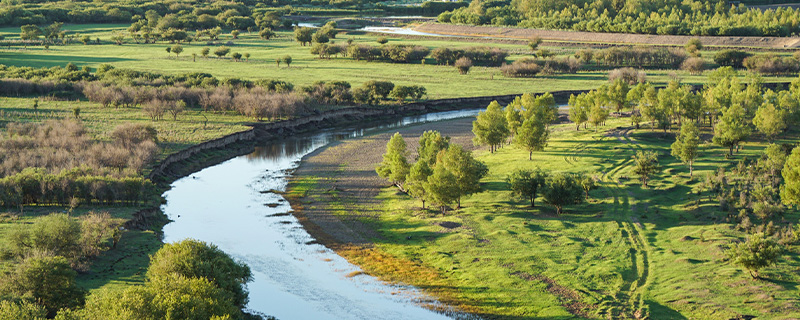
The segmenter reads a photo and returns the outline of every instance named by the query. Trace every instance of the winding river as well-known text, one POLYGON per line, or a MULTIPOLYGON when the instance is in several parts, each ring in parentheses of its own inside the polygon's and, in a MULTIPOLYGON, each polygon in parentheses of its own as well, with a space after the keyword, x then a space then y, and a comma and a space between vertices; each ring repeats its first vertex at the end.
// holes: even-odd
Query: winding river
POLYGON ((480 109, 432 113, 419 116, 406 117, 385 125, 326 131, 274 141, 258 146, 253 152, 207 168, 174 182, 164 196, 167 201, 161 208, 172 221, 164 227, 164 242, 173 242, 192 238, 215 244, 233 257, 249 265, 255 280, 248 284, 250 295, 249 310, 286 320, 291 319, 449 319, 461 315, 449 313, 449 317, 420 307, 418 302, 435 303, 414 288, 389 285, 367 275, 347 276, 352 272, 361 270, 324 246, 314 243, 312 238, 292 215, 289 203, 280 195, 270 190, 285 190, 288 176, 299 164, 303 156, 334 141, 413 124, 475 116, 480 109))

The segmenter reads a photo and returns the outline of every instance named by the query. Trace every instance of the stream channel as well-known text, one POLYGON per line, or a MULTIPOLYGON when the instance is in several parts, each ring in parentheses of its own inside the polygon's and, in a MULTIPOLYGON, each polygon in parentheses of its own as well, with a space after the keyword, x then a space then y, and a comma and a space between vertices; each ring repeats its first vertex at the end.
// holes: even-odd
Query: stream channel
POLYGON ((411 116, 383 125, 326 130, 272 141, 258 145, 253 152, 201 170, 174 182, 164 196, 167 201, 162 207, 163 212, 173 221, 164 227, 164 243, 171 243, 191 238, 214 244, 234 258, 248 264, 255 279, 247 285, 250 293, 248 308, 251 312, 273 316, 281 320, 304 319, 431 319, 469 318, 449 311, 448 316, 420 307, 419 302, 437 304, 413 287, 390 285, 368 275, 347 276, 352 272, 361 270, 321 244, 316 244, 291 213, 290 204, 280 195, 269 190, 285 191, 287 178, 305 155, 332 142, 414 124, 475 116, 481 109, 470 109, 411 116))

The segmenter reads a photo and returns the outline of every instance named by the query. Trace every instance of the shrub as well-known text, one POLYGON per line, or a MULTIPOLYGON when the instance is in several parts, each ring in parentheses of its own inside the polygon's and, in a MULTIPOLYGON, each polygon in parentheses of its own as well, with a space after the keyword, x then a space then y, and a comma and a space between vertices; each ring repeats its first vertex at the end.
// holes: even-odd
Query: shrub
POLYGON ((614 69, 610 71, 608 76, 609 82, 613 82, 617 80, 617 79, 621 79, 631 85, 639 83, 646 83, 646 72, 632 68, 627 67, 623 68, 614 69))
POLYGON ((472 62, 469 58, 465 57, 460 57, 455 63, 455 67, 459 70, 460 74, 464 75, 467 74, 472 66, 472 62))
POLYGON ((690 57, 684 61, 681 65, 681 70, 687 71, 692 74, 701 74, 704 69, 704 65, 705 63, 703 59, 699 57, 690 57))
POLYGON ((751 71, 769 75, 788 74, 797 73, 800 69, 800 63, 795 59, 791 57, 780 57, 773 54, 764 54, 762 55, 757 55, 748 57, 743 60, 744 67, 751 71))
POLYGON ((517 78, 522 77, 526 77, 530 78, 534 77, 539 74, 542 70, 541 66, 531 61, 521 61, 516 61, 511 64, 505 64, 500 67, 501 72, 507 77, 517 78))
POLYGON ((743 68, 743 61, 753 55, 747 52, 736 50, 727 49, 718 51, 714 56, 714 61, 721 66, 731 66, 735 68, 743 68))

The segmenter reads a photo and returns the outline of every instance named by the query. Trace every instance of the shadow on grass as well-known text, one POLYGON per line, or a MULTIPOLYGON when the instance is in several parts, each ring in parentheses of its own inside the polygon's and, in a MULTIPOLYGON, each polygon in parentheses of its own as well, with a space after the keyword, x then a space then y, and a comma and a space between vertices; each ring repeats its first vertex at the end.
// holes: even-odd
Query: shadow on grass
POLYGON ((76 56, 66 55, 36 54, 26 53, 14 54, 5 53, 0 55, 5 60, 4 64, 12 66, 23 66, 44 67, 65 66, 71 62, 79 66, 83 65, 127 61, 132 61, 132 59, 103 57, 96 57, 76 56))
POLYGON ((648 305, 652 319, 667 320, 685 320, 688 319, 675 310, 651 300, 647 300, 645 303, 648 305))

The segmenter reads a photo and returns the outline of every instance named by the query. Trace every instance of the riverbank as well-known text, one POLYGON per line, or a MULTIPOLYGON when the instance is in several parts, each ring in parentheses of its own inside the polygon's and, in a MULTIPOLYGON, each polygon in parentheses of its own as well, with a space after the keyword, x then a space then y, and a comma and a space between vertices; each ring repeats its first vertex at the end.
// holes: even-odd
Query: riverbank
MULTIPOLYGON (((774 281, 752 282, 742 270, 723 257, 724 245, 745 236, 725 220, 716 200, 694 194, 701 191, 702 179, 688 179, 688 169, 673 157, 659 157, 666 174, 653 178, 650 187, 644 189, 634 178, 631 156, 638 150, 651 150, 668 155, 671 139, 648 129, 631 130, 626 119, 612 119, 597 132, 590 130, 575 131, 571 125, 556 125, 547 150, 535 153, 533 161, 527 161, 528 153, 510 145, 493 154, 471 146, 471 118, 414 126, 332 144, 305 157, 291 180, 287 196, 304 228, 322 243, 370 274, 386 281, 413 285, 446 305, 489 319, 581 319, 588 318, 727 319, 750 315, 769 318, 779 312, 788 317, 800 316, 800 309, 786 301, 796 301, 796 254, 766 271, 774 281), (483 191, 463 199, 464 208, 442 214, 420 208, 420 202, 401 193, 377 176, 374 170, 392 133, 401 132, 413 154, 418 136, 425 130, 439 130, 467 148, 490 167, 489 175, 482 180, 483 191), (586 172, 598 179, 599 189, 591 191, 588 203, 568 207, 565 214, 557 215, 538 198, 535 209, 525 200, 512 198, 504 179, 512 170, 537 166, 546 171, 586 172)), ((753 140, 734 160, 721 160, 726 150, 707 144, 695 165, 695 177, 715 171, 718 166, 733 165, 740 157, 757 158, 766 143, 753 140)))

